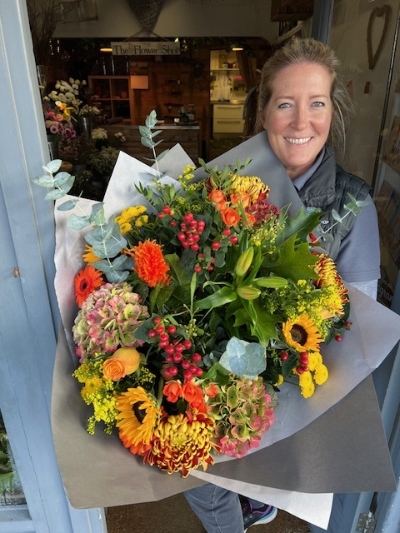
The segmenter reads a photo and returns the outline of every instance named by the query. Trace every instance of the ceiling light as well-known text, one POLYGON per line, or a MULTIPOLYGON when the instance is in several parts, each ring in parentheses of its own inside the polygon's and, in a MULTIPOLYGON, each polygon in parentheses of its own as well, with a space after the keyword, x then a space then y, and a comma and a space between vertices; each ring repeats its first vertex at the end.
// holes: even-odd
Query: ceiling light
POLYGON ((110 53, 114 50, 112 48, 102 47, 104 48, 100 48, 101 53, 102 52, 106 52, 110 53))
POLYGON ((243 49, 243 47, 238 45, 233 45, 231 49, 233 51, 242 51, 243 49))

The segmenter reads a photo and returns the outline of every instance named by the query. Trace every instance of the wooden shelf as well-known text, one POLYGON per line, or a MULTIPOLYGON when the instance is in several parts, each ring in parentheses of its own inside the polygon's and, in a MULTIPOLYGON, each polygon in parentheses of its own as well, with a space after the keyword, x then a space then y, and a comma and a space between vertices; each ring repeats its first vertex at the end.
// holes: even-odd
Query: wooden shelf
POLYGON ((125 123, 134 124, 134 106, 133 91, 130 87, 130 76, 89 76, 88 79, 90 88, 94 95, 97 95, 103 112, 108 115, 108 118, 113 119, 121 117, 125 123))

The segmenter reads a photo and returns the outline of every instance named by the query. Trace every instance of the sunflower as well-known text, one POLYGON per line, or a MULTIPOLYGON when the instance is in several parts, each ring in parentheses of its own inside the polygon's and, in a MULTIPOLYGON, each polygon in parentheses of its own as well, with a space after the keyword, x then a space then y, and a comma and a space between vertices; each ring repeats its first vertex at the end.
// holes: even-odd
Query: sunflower
POLYGON ((131 388, 117 396, 116 409, 120 412, 117 416, 117 426, 119 429, 119 436, 125 447, 130 448, 132 453, 139 449, 144 449, 150 444, 157 421, 160 415, 160 411, 155 399, 148 394, 141 386, 136 388, 131 388))
POLYGON ((319 352, 319 345, 322 341, 322 339, 317 328, 311 318, 307 314, 303 314, 293 319, 290 319, 283 324, 282 331, 286 342, 288 346, 300 352, 307 351, 312 351, 319 352))
POLYGON ((101 273, 92 266, 89 265, 82 269, 78 272, 74 279, 75 298, 78 306, 82 307, 85 301, 94 291, 94 290, 103 285, 104 281, 101 273))
POLYGON ((135 262, 135 266, 134 269, 140 279, 151 287, 155 287, 159 283, 166 285, 170 283, 170 278, 167 273, 169 269, 169 265, 165 260, 162 251, 162 247, 154 241, 148 239, 143 242, 139 242, 137 246, 125 253, 132 256, 135 262))

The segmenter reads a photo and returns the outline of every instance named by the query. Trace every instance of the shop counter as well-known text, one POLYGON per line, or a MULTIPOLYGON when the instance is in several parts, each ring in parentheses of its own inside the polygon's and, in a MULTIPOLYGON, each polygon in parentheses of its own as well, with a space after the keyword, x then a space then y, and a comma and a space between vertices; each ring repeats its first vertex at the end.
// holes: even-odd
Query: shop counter
MULTIPOLYGON (((171 148, 179 143, 193 161, 196 166, 198 165, 198 158, 200 155, 200 126, 196 123, 195 125, 163 124, 157 125, 153 130, 162 130, 155 139, 156 142, 162 140, 156 149, 158 155, 165 150, 171 148)), ((113 124, 112 125, 100 126, 106 129, 110 139, 116 132, 121 132, 124 136, 126 140, 120 149, 132 156, 147 164, 149 163, 148 159, 153 157, 152 150, 142 145, 139 129, 138 125, 113 124)))

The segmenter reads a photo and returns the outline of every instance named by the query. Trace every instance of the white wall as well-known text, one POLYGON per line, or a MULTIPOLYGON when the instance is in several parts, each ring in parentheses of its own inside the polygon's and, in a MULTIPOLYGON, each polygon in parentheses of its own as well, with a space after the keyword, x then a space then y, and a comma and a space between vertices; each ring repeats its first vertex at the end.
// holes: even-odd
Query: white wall
MULTIPOLYGON (((389 67, 395 29, 399 6, 399 0, 387 0, 383 2, 376 0, 342 0, 335 2, 334 15, 330 38, 330 45, 334 48, 342 63, 342 69, 355 105, 355 114, 352 121, 348 137, 347 154, 343 162, 344 168, 348 171, 363 177, 368 183, 372 182, 377 147, 381 130, 381 122, 389 71, 389 67), (368 65, 367 44, 367 31, 369 19, 373 9, 382 5, 390 5, 392 10, 388 29, 381 54, 374 69, 370 70, 368 65), (369 93, 364 92, 367 81, 370 83, 369 93)), ((376 51, 383 29, 384 17, 376 17, 372 26, 372 49, 376 51)))
MULTIPOLYGON (((203 37, 242 36, 263 37, 271 41, 275 41, 278 30, 278 23, 270 23, 271 0, 164 0, 163 6, 156 25, 153 30, 156 35, 168 37, 203 37)), ((127 0, 96 0, 99 20, 76 23, 59 23, 54 37, 70 38, 75 37, 116 37, 127 38, 141 31, 141 27, 127 0)))

